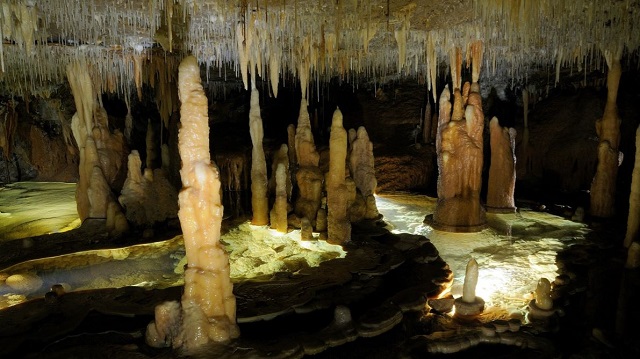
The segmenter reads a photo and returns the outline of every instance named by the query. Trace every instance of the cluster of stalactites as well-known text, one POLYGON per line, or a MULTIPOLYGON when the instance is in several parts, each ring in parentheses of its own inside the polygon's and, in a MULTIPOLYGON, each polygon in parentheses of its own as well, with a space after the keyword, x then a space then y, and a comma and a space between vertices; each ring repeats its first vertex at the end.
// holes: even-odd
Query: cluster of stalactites
POLYGON ((304 98, 312 80, 323 80, 336 75, 353 82, 359 77, 382 78, 390 74, 421 77, 434 89, 438 74, 438 64, 447 61, 456 47, 471 54, 473 40, 482 39, 486 48, 484 60, 485 76, 501 75, 521 80, 541 65, 555 66, 557 81, 562 67, 586 72, 604 67, 602 51, 621 48, 631 53, 640 46, 640 37, 634 24, 640 23, 640 11, 634 11, 630 2, 612 1, 603 6, 589 0, 563 1, 531 0, 474 0, 458 6, 461 19, 445 26, 439 21, 419 21, 429 9, 412 3, 387 7, 386 0, 342 1, 298 1, 275 0, 252 2, 246 0, 197 2, 182 0, 157 0, 130 2, 111 0, 66 1, 58 0, 39 1, 7 0, 1 2, 2 38, 14 43, 0 45, 0 58, 4 67, 0 89, 13 94, 47 95, 51 85, 62 81, 65 66, 79 56, 88 57, 95 66, 105 68, 100 77, 105 85, 121 94, 130 86, 140 87, 135 56, 149 56, 155 43, 167 51, 183 50, 195 54, 202 63, 217 68, 234 67, 248 89, 248 74, 256 74, 270 82, 272 95, 277 96, 279 81, 289 72, 301 80, 304 98))

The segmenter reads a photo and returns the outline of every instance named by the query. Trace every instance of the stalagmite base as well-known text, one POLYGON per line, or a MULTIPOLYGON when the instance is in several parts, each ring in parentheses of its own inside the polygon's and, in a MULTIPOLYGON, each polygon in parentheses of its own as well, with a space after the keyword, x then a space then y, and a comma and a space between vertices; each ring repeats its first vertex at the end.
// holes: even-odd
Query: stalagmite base
POLYGON ((229 262, 228 257, 220 241, 220 230, 223 212, 218 168, 211 161, 209 151, 209 132, 207 110, 207 101, 201 84, 199 67, 194 57, 186 57, 179 67, 179 95, 181 103, 181 116, 182 126, 179 133, 179 145, 182 162, 181 176, 183 184, 183 188, 179 196, 179 216, 182 228, 187 258, 184 293, 179 306, 175 303, 166 303, 156 308, 156 321, 149 324, 146 336, 147 343, 155 347, 171 346, 189 351, 211 342, 222 342, 239 336, 239 331, 235 321, 236 304, 229 275, 229 262))

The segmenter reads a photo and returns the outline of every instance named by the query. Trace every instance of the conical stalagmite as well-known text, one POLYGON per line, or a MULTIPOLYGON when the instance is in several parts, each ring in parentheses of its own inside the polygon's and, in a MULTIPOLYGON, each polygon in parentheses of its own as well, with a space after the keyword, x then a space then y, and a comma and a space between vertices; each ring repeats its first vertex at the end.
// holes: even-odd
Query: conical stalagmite
POLYGON ((374 166, 373 144, 369 139, 366 129, 362 126, 357 129, 356 137, 351 143, 351 151, 349 155, 349 166, 352 177, 365 202, 365 210, 364 219, 370 219, 377 218, 379 214, 375 202, 374 194, 377 184, 374 166))
POLYGON ((318 166, 320 157, 316 149, 311 128, 306 99, 301 99, 298 121, 295 136, 295 151, 298 167, 296 171, 296 182, 299 189, 299 196, 296 201, 294 211, 299 218, 307 218, 315 227, 316 217, 321 204, 323 181, 323 175, 318 166))

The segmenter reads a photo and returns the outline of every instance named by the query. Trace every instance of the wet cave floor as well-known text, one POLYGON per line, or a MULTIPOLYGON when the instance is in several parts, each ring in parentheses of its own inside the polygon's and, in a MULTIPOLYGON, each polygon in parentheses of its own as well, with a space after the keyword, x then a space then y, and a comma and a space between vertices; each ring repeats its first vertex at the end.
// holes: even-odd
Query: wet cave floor
MULTIPOLYGON (((411 194, 378 195, 377 204, 384 217, 379 221, 354 224, 352 242, 343 248, 318 240, 301 242, 298 230, 284 235, 237 220, 225 221, 223 239, 230 253, 241 337, 235 342, 192 353, 192 357, 334 358, 513 357, 535 358, 554 357, 637 357, 639 332, 632 325, 640 316, 635 306, 640 296, 639 273, 623 270, 624 253, 610 238, 620 238, 625 227, 611 223, 586 225, 543 212, 522 208, 515 214, 489 215, 489 228, 475 234, 454 234, 437 231, 422 223, 424 218, 434 210, 434 198, 411 194), (484 314, 474 318, 463 318, 450 311, 452 298, 460 296, 466 262, 473 257, 478 261, 480 270, 477 294, 487 302, 484 314), (555 312, 546 320, 528 317, 528 306, 538 279, 544 277, 554 282, 555 312)), ((110 239, 100 230, 104 222, 89 219, 81 227, 75 217, 74 184, 53 183, 19 183, 0 188, 0 357, 65 358, 105 357, 116 358, 171 358, 181 354, 170 349, 153 349, 144 343, 144 332, 156 305, 167 300, 180 300, 184 252, 178 221, 170 221, 149 231, 132 232, 127 238, 110 239)))

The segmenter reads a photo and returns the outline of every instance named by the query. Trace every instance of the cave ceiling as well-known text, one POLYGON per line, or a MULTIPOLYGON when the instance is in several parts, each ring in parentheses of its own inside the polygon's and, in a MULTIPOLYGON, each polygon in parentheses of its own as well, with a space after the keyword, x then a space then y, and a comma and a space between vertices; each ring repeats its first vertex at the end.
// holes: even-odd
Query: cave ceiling
POLYGON ((561 68, 570 68, 577 72, 605 68, 607 56, 619 54, 637 59, 640 42, 640 0, 459 0, 443 1, 421 0, 210 0, 206 1, 186 0, 3 0, 0 15, 0 28, 2 32, 0 92, 17 96, 31 95, 48 96, 65 78, 68 64, 79 61, 90 64, 98 90, 128 95, 133 87, 171 77, 177 63, 185 54, 194 54, 205 69, 217 74, 220 68, 231 69, 247 88, 253 75, 277 85, 286 75, 292 75, 304 84, 337 76, 347 80, 355 78, 382 81, 386 78, 410 77, 423 80, 428 86, 435 85, 437 77, 447 73, 447 68, 459 50, 464 63, 470 63, 472 43, 479 41, 483 44, 482 78, 495 77, 524 80, 540 67, 559 74, 561 68))

